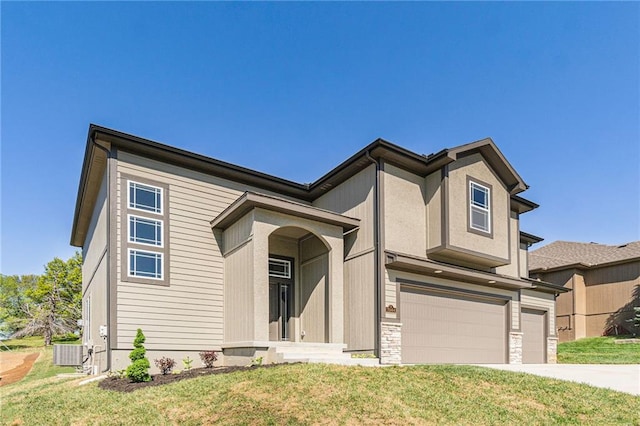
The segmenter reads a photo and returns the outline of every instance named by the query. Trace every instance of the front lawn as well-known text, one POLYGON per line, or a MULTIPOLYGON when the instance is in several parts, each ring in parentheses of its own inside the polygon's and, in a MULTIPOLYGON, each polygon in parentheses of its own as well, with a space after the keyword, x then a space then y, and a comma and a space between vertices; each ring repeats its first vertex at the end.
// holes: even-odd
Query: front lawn
POLYGON ((585 338, 570 342, 566 342, 558 344, 558 363, 571 364, 640 364, 640 343, 636 343, 616 344, 615 341, 621 337, 595 337, 593 338, 585 338))
POLYGON ((640 398, 604 389, 528 375, 468 366, 422 366, 375 368, 322 365, 294 364, 270 368, 261 368, 186 380, 163 386, 145 388, 131 393, 102 390, 94 383, 78 387, 79 380, 62 380, 53 377, 15 384, 0 388, 3 409, 0 418, 1 424, 141 424, 165 425, 234 424, 482 424, 540 424, 563 423, 588 424, 639 424, 640 398))

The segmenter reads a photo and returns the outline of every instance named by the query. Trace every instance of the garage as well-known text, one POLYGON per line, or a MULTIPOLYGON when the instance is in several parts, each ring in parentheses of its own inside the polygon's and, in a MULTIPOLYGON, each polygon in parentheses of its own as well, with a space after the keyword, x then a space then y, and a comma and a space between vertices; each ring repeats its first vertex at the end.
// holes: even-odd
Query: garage
POLYGON ((522 356, 522 362, 526 364, 539 364, 546 363, 546 330, 545 323, 547 314, 543 311, 522 308, 521 325, 523 335, 522 356))
POLYGON ((507 363, 507 317, 506 300, 496 298, 436 290, 414 285, 402 285, 400 293, 402 330, 402 363, 507 363))

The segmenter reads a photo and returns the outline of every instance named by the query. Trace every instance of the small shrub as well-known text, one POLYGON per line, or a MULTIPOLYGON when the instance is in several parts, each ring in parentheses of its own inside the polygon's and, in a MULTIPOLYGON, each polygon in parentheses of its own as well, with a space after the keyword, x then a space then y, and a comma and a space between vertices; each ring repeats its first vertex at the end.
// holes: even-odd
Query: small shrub
POLYGON ((166 357, 162 357, 164 358, 156 359, 155 358, 154 363, 158 369, 160 369, 162 375, 166 375, 170 373, 177 362, 174 359, 166 357))
POLYGON ((215 361, 217 361, 218 357, 217 352, 213 351, 204 351, 199 353, 201 359, 206 368, 212 368, 215 361))
POLYGON ((121 379, 126 377, 126 369, 122 369, 120 370, 111 370, 107 373, 107 377, 121 379))
POLYGON ((141 329, 137 329, 136 336, 133 343, 134 349, 130 352, 129 357, 133 363, 127 367, 126 374, 129 379, 134 382, 146 382, 152 380, 147 370, 151 367, 149 361, 146 357, 146 350, 143 344, 146 339, 141 329))
POLYGON ((263 362, 263 357, 261 356, 262 357, 258 357, 252 360, 251 365, 252 366, 261 366, 263 362))
POLYGON ((187 357, 182 360, 184 367, 185 370, 189 370, 193 367, 191 365, 193 361, 188 355, 187 357))

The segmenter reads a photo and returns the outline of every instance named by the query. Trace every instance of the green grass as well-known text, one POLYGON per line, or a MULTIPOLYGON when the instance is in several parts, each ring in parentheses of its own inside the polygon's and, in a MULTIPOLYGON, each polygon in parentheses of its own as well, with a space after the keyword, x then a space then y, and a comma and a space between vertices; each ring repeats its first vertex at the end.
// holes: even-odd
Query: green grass
POLYGON ((616 337, 595 337, 593 338, 585 338, 570 342, 566 342, 558 344, 558 362, 566 364, 640 364, 640 343, 632 344, 615 344, 616 337))
POLYGON ((78 387, 78 380, 62 380, 50 377, 7 386, 0 389, 3 408, 0 417, 1 424, 146 424, 159 425, 174 424, 187 425, 210 424, 362 424, 547 424, 554 423, 593 424, 640 424, 640 398, 617 392, 523 374, 466 366, 424 366, 375 368, 296 364, 270 369, 262 369, 202 377, 165 386, 147 388, 128 394, 102 390, 94 383, 78 387))
MULTIPOLYGON (((21 351, 44 347, 44 340, 42 336, 32 336, 16 339, 10 339, 3 341, 3 345, 0 345, 0 352, 11 351, 21 351)), ((51 341, 55 344, 79 344, 81 340, 77 338, 73 339, 61 336, 59 337, 54 337, 51 341)))

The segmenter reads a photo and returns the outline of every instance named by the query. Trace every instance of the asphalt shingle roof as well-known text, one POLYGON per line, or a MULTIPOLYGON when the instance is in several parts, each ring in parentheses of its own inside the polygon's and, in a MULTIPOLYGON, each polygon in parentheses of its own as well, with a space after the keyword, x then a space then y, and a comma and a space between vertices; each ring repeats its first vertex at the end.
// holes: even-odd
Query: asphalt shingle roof
POLYGON ((582 264, 587 267, 614 262, 627 260, 636 258, 640 258, 640 240, 619 245, 609 245, 593 243, 587 243, 560 241, 556 241, 529 253, 529 269, 532 271, 540 269, 550 269, 569 265, 582 264))

